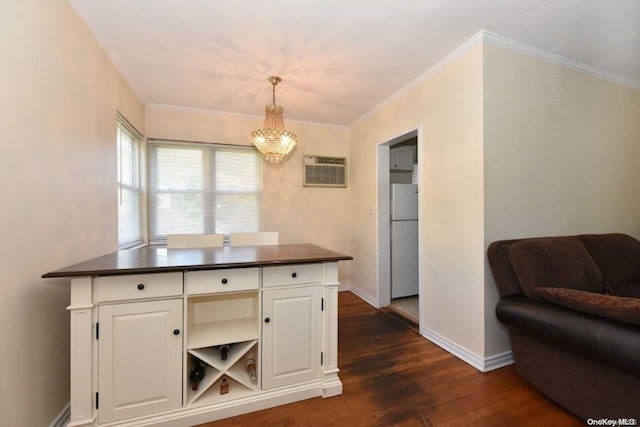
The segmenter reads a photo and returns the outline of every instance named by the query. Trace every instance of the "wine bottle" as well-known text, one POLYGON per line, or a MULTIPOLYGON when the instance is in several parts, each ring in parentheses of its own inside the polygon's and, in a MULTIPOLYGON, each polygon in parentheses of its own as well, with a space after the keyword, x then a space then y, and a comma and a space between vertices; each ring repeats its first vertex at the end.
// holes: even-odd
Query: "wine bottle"
POLYGON ((219 348, 220 354, 223 361, 227 359, 228 355, 228 350, 229 352, 230 345, 221 345, 219 348))
POLYGON ((193 363, 190 375, 190 379, 193 391, 197 390, 200 382, 204 379, 205 375, 205 367, 202 361, 194 357, 194 363, 193 363))
POLYGON ((229 391, 229 384, 226 378, 223 378, 221 383, 220 386, 220 394, 223 395, 228 393, 229 391))
POLYGON ((250 357, 246 359, 245 365, 247 373, 251 382, 255 384, 257 381, 257 379, 255 361, 251 355, 250 357))

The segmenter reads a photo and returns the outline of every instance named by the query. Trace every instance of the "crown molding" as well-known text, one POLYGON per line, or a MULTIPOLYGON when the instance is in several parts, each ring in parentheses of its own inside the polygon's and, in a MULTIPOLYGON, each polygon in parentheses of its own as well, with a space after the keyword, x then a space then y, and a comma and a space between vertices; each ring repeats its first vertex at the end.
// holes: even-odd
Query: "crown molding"
POLYGON ((467 52, 478 43, 483 41, 485 30, 481 30, 455 49, 445 57, 407 84, 390 96, 375 106, 363 115, 352 122, 348 127, 350 128, 359 122, 370 116, 412 88, 417 84, 430 75, 436 72, 458 57, 467 52))
POLYGON ((640 81, 627 78, 565 57, 509 38, 494 32, 483 29, 470 38, 433 66, 393 94, 378 104, 349 125, 349 128, 368 117, 412 88, 418 83, 430 75, 436 72, 458 57, 470 50, 476 43, 481 42, 503 48, 510 51, 523 54, 543 61, 559 65, 578 72, 626 86, 637 90, 640 89, 640 81))
MULTIPOLYGON (((187 113, 192 113, 213 115, 238 117, 248 119, 264 120, 264 116, 246 114, 242 113, 206 109, 200 108, 166 104, 154 103, 147 103, 145 107, 146 109, 171 111, 187 113)), ((287 118, 285 122, 299 124, 334 128, 346 130, 349 126, 334 124, 299 120, 287 118)))
POLYGON ((493 32, 485 30, 483 33, 483 41, 488 44, 503 48, 514 52, 519 53, 550 63, 562 66, 575 71, 595 77, 613 82, 635 89, 640 89, 640 81, 627 78, 565 57, 509 38, 493 32))

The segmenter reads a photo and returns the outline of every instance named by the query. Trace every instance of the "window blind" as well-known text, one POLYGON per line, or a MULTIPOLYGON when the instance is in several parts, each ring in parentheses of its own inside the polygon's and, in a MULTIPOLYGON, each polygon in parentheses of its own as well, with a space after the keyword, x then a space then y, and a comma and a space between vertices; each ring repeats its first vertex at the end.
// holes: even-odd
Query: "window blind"
POLYGON ((117 133, 117 169, 118 191, 118 245, 121 249, 142 243, 142 200, 140 180, 140 135, 120 116, 116 119, 117 133))
POLYGON ((262 230, 262 160, 257 150, 249 147, 238 147, 198 143, 189 143, 151 140, 148 144, 149 186, 149 239, 151 243, 165 243, 167 234, 194 233, 213 233, 226 234, 234 232, 257 232, 262 230))

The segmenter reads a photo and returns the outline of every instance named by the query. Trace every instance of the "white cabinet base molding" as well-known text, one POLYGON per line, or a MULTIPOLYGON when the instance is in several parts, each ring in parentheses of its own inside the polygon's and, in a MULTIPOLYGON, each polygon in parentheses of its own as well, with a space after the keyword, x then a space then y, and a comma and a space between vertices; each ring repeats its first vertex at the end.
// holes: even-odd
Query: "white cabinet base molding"
POLYGON ((308 244, 258 247, 191 249, 192 260, 185 260, 185 251, 151 247, 118 252, 43 275, 43 277, 71 277, 70 342, 70 427, 134 427, 148 426, 187 427, 315 397, 332 397, 342 394, 342 383, 338 375, 338 273, 337 262, 353 258, 308 244))

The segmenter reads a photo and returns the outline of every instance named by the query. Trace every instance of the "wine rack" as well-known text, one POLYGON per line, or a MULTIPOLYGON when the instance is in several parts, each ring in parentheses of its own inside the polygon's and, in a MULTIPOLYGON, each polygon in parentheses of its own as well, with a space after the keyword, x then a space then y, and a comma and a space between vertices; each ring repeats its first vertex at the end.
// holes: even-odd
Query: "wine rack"
POLYGON ((187 404, 196 404, 211 403, 254 393, 258 391, 258 383, 252 383, 246 369, 246 360, 251 357, 256 363, 256 372, 258 372, 257 362, 258 358, 258 340, 252 340, 244 342, 230 344, 230 348, 226 360, 222 360, 219 347, 210 347, 188 350, 188 361, 189 373, 195 357, 205 363, 205 376, 199 384, 198 389, 193 391, 189 380, 187 404), (229 383, 229 394, 220 395, 220 385, 222 378, 226 378, 229 383))
POLYGON ((259 292, 250 291, 191 297, 188 301, 187 374, 187 390, 186 401, 187 405, 204 405, 237 398, 259 392, 259 380, 252 384, 246 369, 246 360, 251 357, 256 365, 256 374, 258 374, 259 344, 259 292), (195 357, 205 364, 205 374, 199 385, 197 390, 192 390, 190 375, 195 357), (224 377, 228 380, 229 390, 227 394, 221 394, 220 385, 224 377), (223 361, 220 349, 221 345, 229 345, 227 356, 223 361))

